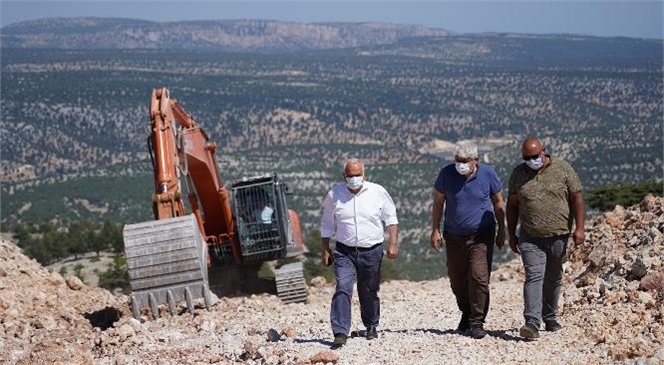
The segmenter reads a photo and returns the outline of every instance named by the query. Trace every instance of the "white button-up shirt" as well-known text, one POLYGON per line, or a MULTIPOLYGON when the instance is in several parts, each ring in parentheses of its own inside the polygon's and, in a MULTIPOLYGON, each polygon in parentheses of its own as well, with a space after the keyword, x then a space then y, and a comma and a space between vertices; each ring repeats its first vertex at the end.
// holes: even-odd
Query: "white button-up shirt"
POLYGON ((398 224, 395 204, 385 188, 375 183, 364 181, 361 190, 356 194, 352 194, 345 183, 338 184, 329 191, 324 200, 321 222, 321 236, 326 239, 335 236, 337 241, 349 246, 370 247, 384 241, 384 230, 383 221, 386 226, 398 224))

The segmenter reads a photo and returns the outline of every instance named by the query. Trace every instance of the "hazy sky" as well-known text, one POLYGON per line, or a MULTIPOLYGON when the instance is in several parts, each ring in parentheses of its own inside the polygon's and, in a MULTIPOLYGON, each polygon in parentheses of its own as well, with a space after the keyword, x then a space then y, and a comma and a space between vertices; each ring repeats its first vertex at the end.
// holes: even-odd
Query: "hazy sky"
POLYGON ((601 0, 579 1, 445 1, 326 1, 318 0, 296 1, 228 1, 224 0, 208 1, 103 1, 99 0, 77 1, 32 1, 28 0, 14 1, 0 0, 0 25, 4 26, 15 22, 46 17, 70 17, 79 16, 118 17, 158 21, 240 19, 270 19, 306 22, 342 21, 347 22, 375 21, 408 24, 418 24, 446 29, 457 33, 498 32, 541 33, 570 33, 603 36, 620 36, 663 39, 664 1, 611 1, 601 0))

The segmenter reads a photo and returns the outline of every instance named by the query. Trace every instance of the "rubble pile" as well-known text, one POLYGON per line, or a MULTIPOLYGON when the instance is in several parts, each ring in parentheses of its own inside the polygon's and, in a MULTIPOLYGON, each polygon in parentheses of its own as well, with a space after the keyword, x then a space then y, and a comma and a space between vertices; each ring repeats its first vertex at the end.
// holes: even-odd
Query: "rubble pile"
POLYGON ((664 198, 649 195, 640 204, 627 208, 617 206, 613 211, 605 213, 586 227, 586 240, 582 245, 568 249, 569 259, 564 266, 569 283, 564 289, 564 308, 566 316, 574 313, 579 319, 587 334, 591 337, 616 360, 623 360, 640 356, 652 356, 664 343, 664 198))
POLYGON ((128 310, 128 303, 117 298, 105 289, 87 286, 74 276, 64 279, 60 274, 48 271, 35 261, 24 256, 16 245, 6 240, 0 240, 0 363, 27 365, 42 363, 57 364, 94 364, 93 348, 100 329, 92 326, 90 319, 97 319, 107 306, 128 310))

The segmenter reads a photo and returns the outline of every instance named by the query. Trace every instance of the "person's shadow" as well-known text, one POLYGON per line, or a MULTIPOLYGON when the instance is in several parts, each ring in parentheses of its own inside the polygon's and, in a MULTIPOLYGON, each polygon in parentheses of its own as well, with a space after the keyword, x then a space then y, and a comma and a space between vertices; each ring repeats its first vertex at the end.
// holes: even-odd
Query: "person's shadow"
MULTIPOLYGON (((421 328, 412 330, 400 329, 401 330, 385 329, 381 330, 378 332, 391 333, 406 333, 415 332, 430 333, 441 336, 446 335, 453 335, 455 334, 466 337, 471 337, 470 331, 460 331, 453 329, 445 329, 447 330, 421 328)), ((489 336, 502 339, 506 341, 516 341, 520 342, 523 341, 528 342, 528 340, 523 338, 514 336, 508 333, 518 330, 515 327, 507 330, 491 330, 486 332, 489 336)), ((295 339, 295 343, 318 343, 322 345, 327 346, 332 350, 342 347, 342 345, 335 345, 332 340, 318 339, 295 339)), ((356 331, 352 331, 349 338, 365 337, 367 331, 363 330, 356 331)))
POLYGON ((493 337, 502 339, 506 341, 517 341, 519 342, 523 341, 528 342, 528 340, 521 337, 517 337, 510 334, 507 332, 513 332, 519 330, 516 328, 511 328, 513 329, 505 330, 493 330, 487 331, 488 335, 493 337))

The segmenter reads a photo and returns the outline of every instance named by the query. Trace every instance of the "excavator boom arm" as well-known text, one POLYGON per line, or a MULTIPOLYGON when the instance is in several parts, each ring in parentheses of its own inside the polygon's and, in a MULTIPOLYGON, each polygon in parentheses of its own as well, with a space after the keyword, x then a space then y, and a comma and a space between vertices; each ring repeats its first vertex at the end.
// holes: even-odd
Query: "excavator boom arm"
POLYGON ((175 99, 171 99, 167 88, 153 90, 150 110, 151 122, 151 135, 154 158, 155 183, 154 204, 155 220, 170 218, 185 215, 185 210, 182 200, 183 196, 179 175, 185 174, 189 192, 189 202, 196 217, 201 231, 208 245, 217 246, 230 243, 234 261, 239 262, 240 258, 231 207, 226 188, 221 182, 215 157, 216 143, 210 140, 204 130, 195 120, 175 99))

